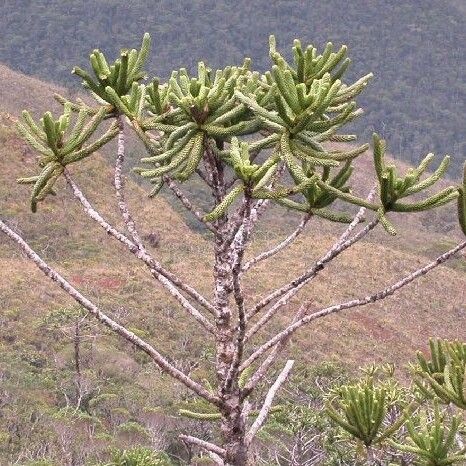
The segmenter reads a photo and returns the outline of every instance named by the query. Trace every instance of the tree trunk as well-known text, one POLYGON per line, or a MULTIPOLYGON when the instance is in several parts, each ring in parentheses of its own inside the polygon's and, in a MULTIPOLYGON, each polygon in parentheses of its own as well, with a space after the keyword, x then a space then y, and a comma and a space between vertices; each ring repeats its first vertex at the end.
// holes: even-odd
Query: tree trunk
POLYGON ((226 451, 225 460, 225 464, 230 466, 244 466, 248 465, 248 448, 245 441, 246 430, 245 421, 242 415, 242 403, 240 400, 239 391, 237 388, 234 394, 230 395, 225 401, 227 402, 228 410, 222 417, 221 430, 223 438, 223 447, 226 451))
MULTIPOLYGON (((225 216, 216 223, 214 278, 215 287, 214 294, 214 304, 216 315, 215 323, 216 329, 216 368, 218 387, 218 394, 225 406, 221 410, 222 417, 221 422, 222 446, 225 451, 224 465, 229 466, 248 466, 248 448, 245 441, 246 433, 246 426, 243 414, 243 402, 238 384, 238 375, 234 374, 230 383, 226 383, 231 376, 230 372, 234 361, 236 349, 236 321, 233 320, 234 314, 231 307, 231 299, 233 291, 233 255, 229 246, 226 242, 232 235, 232 220, 225 216)), ((217 203, 221 201, 226 191, 222 165, 209 153, 210 158, 208 162, 212 170, 214 184, 213 195, 217 203)))
POLYGON ((232 312, 230 306, 230 299, 232 291, 232 265, 231 254, 222 250, 224 246, 219 241, 216 250, 215 279, 216 285, 216 295, 215 304, 217 313, 216 322, 217 358, 217 368, 218 392, 225 406, 222 412, 221 430, 223 442, 222 447, 226 450, 225 465, 244 466, 248 465, 248 449, 245 442, 245 421, 242 416, 243 403, 240 397, 237 376, 228 387, 225 383, 229 375, 235 355, 235 329, 232 320, 232 312))

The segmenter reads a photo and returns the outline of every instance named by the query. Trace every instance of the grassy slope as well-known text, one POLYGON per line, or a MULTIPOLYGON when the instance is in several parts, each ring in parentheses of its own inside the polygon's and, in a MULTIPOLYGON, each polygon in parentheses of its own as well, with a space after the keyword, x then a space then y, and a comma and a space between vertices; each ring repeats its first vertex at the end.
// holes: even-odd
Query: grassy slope
POLYGON ((4 65, 0 63, 0 81, 2 85, 0 91, 1 111, 16 115, 23 109, 27 109, 34 112, 40 112, 48 109, 59 110, 59 106, 52 97, 54 93, 67 94, 65 88, 50 84, 33 77, 24 75, 16 72, 4 65))
MULTIPOLYGON (((28 211, 28 189, 14 184, 15 177, 33 172, 35 168, 32 155, 27 147, 10 129, 5 129, 6 138, 0 163, 2 214, 8 218, 14 218, 27 238, 32 239, 37 248, 56 261, 72 276, 82 274, 80 281, 88 288, 98 288, 100 283, 95 276, 120 276, 120 285, 108 285, 118 292, 125 290, 124 284, 132 281, 119 259, 106 244, 105 235, 87 221, 67 193, 61 191, 57 198, 44 204, 35 216, 28 211)), ((332 266, 332 271, 343 276, 329 286, 327 272, 315 284, 320 296, 315 305, 334 301, 340 296, 348 297, 373 288, 370 284, 372 280, 386 284, 400 272, 410 270, 409 263, 422 263, 414 254, 431 257, 458 237, 458 230, 453 227, 453 212, 440 213, 434 212, 431 219, 421 214, 400 221, 400 235, 392 240, 381 231, 369 238, 370 246, 357 248, 346 253, 337 266, 332 266), (441 220, 443 228, 438 227, 441 220)), ((147 201, 141 188, 130 182, 131 199, 135 201, 135 210, 144 235, 156 230, 161 236, 161 245, 155 254, 168 262, 173 269, 188 277, 184 262, 189 261, 196 273, 194 278, 201 289, 210 289, 210 276, 208 254, 200 254, 209 244, 185 226, 177 214, 165 200, 147 201)), ((266 285, 271 286, 285 280, 291 270, 301 269, 319 255, 322 248, 330 243, 341 227, 325 224, 314 225, 294 246, 289 257, 277 257, 272 268, 268 263, 259 268, 260 279, 253 278, 249 291, 252 296, 265 291, 266 285)), ((401 311, 414 316, 419 308, 432 309, 444 299, 447 308, 441 313, 447 318, 455 306, 460 308, 464 301, 458 281, 464 280, 461 263, 457 262, 457 268, 445 268, 433 279, 426 279, 424 296, 416 295, 414 287, 387 306, 387 311, 402 307, 401 311), (439 296, 437 300, 427 299, 428 289, 439 296), (449 277, 444 284, 437 277, 449 277)), ((83 163, 78 172, 91 199, 113 217, 115 212, 108 211, 112 194, 110 190, 111 169, 103 159, 97 156, 93 161, 83 163)), ((3 68, 0 78, 7 76, 24 87, 16 103, 11 92, 7 108, 10 113, 25 106, 42 109, 50 102, 50 96, 54 88, 3 68)), ((276 243, 298 219, 290 215, 285 216, 283 222, 276 222, 278 211, 274 209, 258 234, 253 249, 276 243)), ((370 160, 367 156, 360 164, 360 170, 355 182, 358 187, 372 177, 370 160)), ((130 301, 137 299, 138 304, 144 303, 144 297, 129 295, 130 301)), ((16 260, 4 245, 2 256, 9 256, 12 261, 16 260)), ((452 335, 456 328, 439 325, 452 335)), ((4 102, 8 92, 3 85, 1 98, 4 102)), ((374 318, 387 319, 375 311, 374 318)), ((10 295, 15 295, 6 282, 2 283, 8 287, 10 295)), ((31 294, 27 301, 38 302, 31 294)), ((398 317, 392 316, 395 322, 404 322, 398 317)), ((56 297, 62 293, 52 292, 56 297)), ((4 120, 4 125, 9 126, 9 122, 4 120)))
MULTIPOLYGON (((16 185, 15 178, 35 172, 34 156, 12 129, 10 119, 0 119, 0 200, 1 216, 15 226, 31 244, 79 288, 124 323, 141 332, 153 343, 180 363, 186 364, 199 358, 210 359, 211 343, 205 341, 194 325, 120 246, 108 240, 105 234, 89 221, 62 185, 57 197, 44 203, 34 216, 29 210, 27 188, 16 185)), ((360 310, 322 320, 302 332, 294 339, 291 350, 302 363, 331 359, 352 365, 374 360, 404 363, 413 356, 413 349, 426 347, 428 336, 466 339, 466 329, 461 323, 465 317, 466 279, 464 259, 460 259, 447 267, 443 267, 383 303, 360 310)), ((23 388, 30 403, 60 403, 61 396, 55 385, 40 379, 48 370, 55 375, 70 365, 70 343, 62 334, 56 335, 44 327, 44 319, 58 309, 72 305, 69 299, 21 256, 6 238, 0 236, 0 301, 3 307, 0 330, 0 359, 12 370, 10 383, 23 388), (39 370, 25 355, 32 353, 44 361, 39 370)), ((443 251, 459 236, 450 211, 430 218, 420 215, 400 221, 400 235, 393 240, 380 230, 365 242, 348 251, 318 277, 293 304, 292 309, 305 297, 312 299, 313 308, 373 292, 443 251)), ((206 239, 196 234, 183 223, 179 214, 165 198, 148 201, 142 188, 130 180, 128 194, 143 235, 158 231, 161 237, 160 246, 152 252, 171 268, 208 295, 211 289, 211 248, 206 239)), ((117 391, 127 386, 141 395, 138 402, 148 406, 166 404, 181 394, 170 390, 171 383, 130 349, 105 333, 96 339, 88 364, 106 376, 99 382, 103 389, 117 391)), ((315 222, 293 246, 288 254, 281 254, 258 268, 245 283, 249 301, 290 278, 320 256, 342 230, 342 226, 331 226, 315 222)), ((120 226, 111 189, 112 168, 102 156, 96 156, 73 171, 90 199, 120 226)), ((273 209, 257 234, 250 254, 277 242, 298 219, 273 209)), ((17 115, 20 107, 33 105, 36 94, 40 96, 35 108, 44 108, 42 96, 51 91, 50 87, 15 73, 13 79, 27 90, 18 101, 10 94, 6 110, 17 115)), ((372 177, 368 161, 362 163, 357 185, 372 177)), ((207 375, 203 364, 195 373, 199 376, 207 375)), ((290 313, 286 310, 278 321, 285 321, 290 313)))

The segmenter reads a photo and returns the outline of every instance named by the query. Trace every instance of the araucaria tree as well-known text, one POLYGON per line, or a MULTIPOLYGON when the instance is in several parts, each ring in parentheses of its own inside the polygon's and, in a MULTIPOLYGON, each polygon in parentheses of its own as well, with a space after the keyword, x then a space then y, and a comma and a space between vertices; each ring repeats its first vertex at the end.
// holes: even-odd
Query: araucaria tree
POLYGON ((255 395, 295 332, 325 316, 383 300, 466 248, 466 241, 376 293, 316 310, 304 301, 292 314, 287 303, 331 261, 380 225, 391 235, 397 234, 390 220, 390 212, 410 213, 437 208, 455 200, 458 204, 458 218, 462 230, 466 235, 466 173, 463 185, 426 193, 444 174, 450 161, 447 155, 432 174, 424 175, 434 156, 430 153, 419 165, 402 174, 385 161, 385 142, 374 134, 372 152, 377 179, 362 196, 352 193, 349 186, 355 159, 369 149, 369 145, 354 146, 355 135, 344 133, 345 126, 363 113, 354 101, 371 79, 371 73, 352 83, 345 83, 345 73, 350 62, 345 45, 336 51, 329 42, 322 53, 295 40, 292 50, 294 59, 290 63, 277 51, 273 36, 270 40, 271 69, 264 74, 252 70, 248 59, 241 65, 214 71, 201 62, 196 76, 183 69, 174 71, 166 84, 155 79, 145 84, 144 65, 150 49, 150 37, 146 33, 140 50, 124 50, 113 64, 97 49, 90 56, 91 71, 75 68, 73 72, 96 101, 94 105, 57 96, 65 111, 57 120, 49 111, 37 123, 26 110, 17 128, 39 155, 39 175, 17 181, 32 185, 31 207, 34 212, 55 190, 56 181, 63 177, 83 211, 108 233, 110 241, 122 242, 187 314, 195 328, 216 344, 215 388, 184 374, 152 345, 119 324, 42 259, 17 233, 1 220, 0 227, 47 276, 108 328, 149 355, 162 370, 213 406, 210 418, 218 418, 221 432, 218 445, 185 434, 182 439, 205 450, 219 464, 242 466, 250 461, 250 446, 268 416, 274 397, 292 369, 293 361, 288 360, 262 401, 255 395), (125 137, 130 130, 147 148, 147 156, 134 171, 154 184, 150 197, 156 196, 162 188, 173 193, 177 200, 204 225, 213 249, 213 294, 204 296, 158 261, 146 248, 126 202, 125 185, 125 137), (263 296, 258 302, 250 302, 242 287, 243 276, 254 271, 254 266, 285 249, 300 235, 314 216, 349 225, 334 246, 320 259, 289 282, 263 296), (116 229, 93 207, 74 180, 70 165, 83 162, 113 138, 117 138, 114 178, 116 201, 127 231, 116 229), (244 253, 265 210, 273 203, 298 212, 303 216, 295 231, 278 244, 246 262, 244 253), (212 211, 203 213, 180 188, 180 183, 197 177, 211 194, 212 211), (289 324, 265 341, 258 341, 258 334, 278 313, 291 315, 289 324), (359 212, 351 217, 347 205, 358 206, 359 212))

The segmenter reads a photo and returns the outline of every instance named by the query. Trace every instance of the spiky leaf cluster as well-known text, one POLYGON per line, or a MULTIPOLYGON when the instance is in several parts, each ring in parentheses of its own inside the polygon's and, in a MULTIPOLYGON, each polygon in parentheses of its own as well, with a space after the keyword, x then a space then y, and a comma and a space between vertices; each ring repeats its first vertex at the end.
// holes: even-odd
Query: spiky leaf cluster
MULTIPOLYGON (((361 114, 352 99, 364 89, 370 74, 349 87, 340 81, 349 61, 345 60, 346 46, 334 53, 330 43, 321 55, 310 45, 305 52, 297 41, 294 46, 296 61, 294 68, 287 64, 271 44, 271 56, 276 64, 264 75, 249 70, 250 63, 247 59, 242 67, 228 67, 214 73, 201 62, 196 77, 191 77, 185 69, 173 73, 168 83, 161 85, 157 79, 145 90, 149 118, 141 118, 139 113, 120 104, 119 108, 133 121, 133 125, 152 155, 142 160, 156 167, 136 170, 156 184, 153 194, 161 188, 163 175, 172 175, 183 181, 194 173, 206 150, 212 150, 217 157, 227 162, 235 158, 236 147, 233 143, 226 150, 222 147, 234 137, 253 133, 265 136, 251 143, 249 149, 252 159, 263 149, 274 148, 274 155, 262 163, 255 163, 248 167, 233 169, 236 175, 245 185, 252 182, 256 185, 254 196, 281 199, 306 189, 304 205, 287 204, 289 207, 316 213, 335 221, 349 221, 344 214, 328 212, 325 208, 338 198, 358 203, 358 199, 348 193, 349 188, 344 185, 352 172, 349 162, 328 180, 333 192, 328 194, 325 182, 330 175, 330 168, 339 166, 341 162, 348 162, 365 151, 368 145, 349 150, 324 149, 321 143, 327 140, 344 142, 355 140, 355 135, 335 135, 339 128, 361 114), (266 190, 266 182, 277 169, 279 162, 284 163, 291 174, 296 187, 286 188, 272 193, 266 190), (150 135, 149 130, 157 130, 161 136, 156 142, 150 135), (316 167, 323 168, 323 180, 316 176, 316 167), (252 180, 245 171, 256 169, 252 180)), ((246 186, 236 186, 226 197, 223 204, 207 218, 213 220, 225 212, 229 205, 246 190, 246 186)))
POLYGON ((72 73, 82 78, 84 87, 89 90, 100 103, 107 103, 115 105, 116 101, 120 97, 127 95, 132 88, 134 83, 137 83, 146 77, 143 67, 150 51, 150 36, 147 32, 143 37, 141 49, 121 50, 119 58, 115 60, 113 64, 109 64, 103 53, 97 49, 92 52, 90 56, 90 60, 93 76, 86 71, 78 67, 73 68, 72 73))
MULTIPOLYGON (((460 222, 466 232, 464 188, 450 187, 422 201, 403 203, 401 199, 430 187, 444 174, 448 163, 447 157, 434 174, 421 181, 420 177, 432 159, 431 154, 416 168, 400 178, 394 168, 384 163, 385 143, 374 136, 374 157, 380 188, 380 202, 368 202, 353 194, 349 185, 353 171, 352 162, 369 148, 367 144, 352 148, 334 145, 355 141, 356 135, 341 133, 342 128, 363 113, 354 100, 364 90, 372 75, 367 75, 352 83, 345 83, 345 73, 349 64, 346 46, 336 49, 329 42, 320 54, 312 45, 304 47, 296 40, 293 46, 293 61, 289 62, 277 51, 274 37, 270 39, 271 70, 263 74, 250 70, 250 60, 246 59, 242 66, 231 66, 214 71, 201 62, 194 77, 184 68, 173 72, 168 82, 162 83, 156 78, 148 86, 139 82, 145 77, 142 69, 150 49, 150 37, 145 33, 140 50, 122 51, 119 58, 110 66, 103 54, 96 49, 91 55, 92 75, 78 68, 74 70, 101 105, 101 109, 93 109, 80 100, 73 104, 62 97, 57 98, 81 118, 85 114, 93 117, 119 118, 121 125, 125 116, 149 152, 141 161, 149 165, 134 170, 155 184, 150 196, 155 196, 170 177, 184 182, 197 173, 203 160, 208 172, 217 167, 228 172, 230 189, 205 218, 212 222, 225 214, 233 203, 242 196, 273 200, 289 208, 338 222, 350 222, 350 216, 332 208, 336 200, 377 211, 383 226, 391 233, 396 233, 385 214, 390 211, 410 212, 434 208, 459 196, 460 222)), ((52 151, 58 157, 51 141, 45 140, 38 151, 52 151)), ((57 164, 54 169, 49 167, 45 178, 57 175, 61 169, 57 164)), ((43 196, 41 179, 33 198, 43 196)))
MULTIPOLYGON (((233 93, 239 82, 248 81, 250 73, 249 69, 250 61, 246 60, 242 67, 228 67, 214 73, 201 61, 198 66, 198 75, 192 78, 185 68, 174 72, 168 82, 162 86, 157 79, 148 86, 146 103, 150 117, 135 123, 139 130, 156 130, 163 133, 162 144, 155 144, 145 137, 145 143, 152 156, 141 160, 156 167, 136 170, 143 176, 158 184, 162 175, 169 174, 182 181, 186 180, 194 173, 202 158, 207 147, 207 140, 215 140, 217 144, 230 140, 234 136, 249 134, 258 130, 261 124, 251 117, 250 113, 244 105, 238 105, 233 93)), ((130 112, 125 112, 128 116, 132 116, 130 112)))
POLYGON ((436 396, 443 402, 447 404, 451 403, 464 410, 466 409, 466 343, 457 341, 452 342, 438 339, 430 339, 430 361, 420 352, 417 353, 418 364, 413 367, 414 373, 417 377, 416 384, 424 395, 428 397, 436 396))
POLYGON ((458 188, 450 186, 433 195, 429 196, 424 200, 407 203, 402 201, 402 199, 422 192, 431 187, 443 177, 448 168, 450 160, 450 156, 445 156, 439 166, 432 174, 421 181, 421 177, 434 159, 434 154, 428 154, 420 163, 418 167, 408 169, 407 173, 403 176, 398 175, 395 165, 385 163, 386 142, 374 133, 373 140, 373 148, 374 164, 380 188, 380 198, 381 206, 378 210, 379 219, 389 233, 395 234, 395 229, 386 217, 386 212, 420 212, 441 206, 459 197, 458 188))
POLYGON ((17 179, 19 184, 32 184, 31 205, 32 212, 36 211, 38 202, 43 200, 48 195, 54 193, 54 186, 57 180, 62 174, 66 166, 81 160, 89 156, 113 138, 119 132, 115 123, 102 135, 93 142, 85 145, 95 133, 99 125, 107 115, 107 109, 102 107, 90 118, 86 109, 82 109, 77 115, 76 120, 72 125, 72 109, 69 104, 65 104, 63 113, 56 121, 50 112, 46 112, 37 124, 27 111, 23 111, 23 123, 19 122, 17 126, 19 131, 25 139, 40 155, 38 163, 42 170, 40 174, 30 177, 17 179))
MULTIPOLYGON (((275 142, 280 157, 296 184, 301 184, 306 180, 313 177, 313 181, 304 192, 305 204, 299 204, 291 202, 287 203, 288 207, 307 212, 318 211, 331 204, 338 196, 350 202, 358 200, 354 196, 348 195, 349 188, 344 186, 351 173, 349 162, 367 150, 368 144, 349 150, 327 149, 321 144, 325 141, 344 142, 356 140, 355 135, 336 135, 336 131, 362 113, 352 99, 363 90, 372 75, 367 75, 349 87, 340 80, 350 61, 345 60, 346 47, 342 47, 338 52, 332 52, 333 47, 330 42, 319 56, 316 49, 309 45, 304 51, 297 40, 293 46, 294 64, 290 66, 276 50, 275 43, 272 36, 270 52, 274 64, 270 72, 265 73, 257 90, 253 94, 245 86, 236 91, 237 99, 249 108, 263 124, 264 130, 271 134, 267 140, 275 142), (348 162, 338 173, 331 177, 333 192, 328 191, 326 182, 329 178, 331 168, 339 167, 342 162, 348 162)), ((338 221, 347 221, 346 216, 327 213, 326 217, 338 221)))
POLYGON ((367 377, 356 384, 344 385, 338 388, 328 401, 325 410, 328 416, 354 438, 360 441, 367 447, 383 441, 399 429, 404 422, 407 415, 413 411, 414 404, 407 405, 396 421, 388 425, 384 425, 384 420, 388 412, 395 406, 401 403, 402 394, 397 384, 390 380, 376 383, 373 377, 367 377))
POLYGON ((416 455, 416 464, 426 466, 442 466, 460 463, 464 464, 466 460, 466 448, 455 452, 455 438, 460 433, 461 420, 461 416, 452 416, 449 427, 447 425, 445 413, 441 412, 438 402, 435 399, 433 417, 427 412, 422 412, 416 416, 408 419, 405 425, 408 431, 408 436, 404 443, 391 442, 393 446, 402 451, 416 455))

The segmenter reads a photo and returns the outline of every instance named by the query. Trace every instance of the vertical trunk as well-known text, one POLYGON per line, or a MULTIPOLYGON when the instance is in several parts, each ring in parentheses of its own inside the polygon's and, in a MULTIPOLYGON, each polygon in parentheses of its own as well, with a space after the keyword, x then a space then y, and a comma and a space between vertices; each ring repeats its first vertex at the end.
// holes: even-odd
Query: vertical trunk
POLYGON ((232 262, 231 254, 225 252, 223 242, 219 240, 216 249, 215 280, 216 284, 215 304, 217 313, 216 322, 217 363, 216 367, 219 390, 219 395, 226 405, 222 412, 221 431, 223 439, 223 447, 226 451, 225 465, 246 466, 248 461, 248 454, 245 442, 245 422, 242 416, 243 401, 241 401, 237 378, 226 388, 225 383, 235 356, 236 346, 236 338, 230 305, 230 299, 232 291, 232 262))
MULTIPOLYGON (((236 376, 231 384, 225 384, 234 361, 236 350, 236 332, 233 314, 230 304, 233 288, 232 274, 233 270, 233 257, 229 247, 226 247, 225 242, 232 234, 231 220, 226 216, 218 220, 216 226, 218 230, 215 238, 214 291, 214 303, 216 314, 216 368, 218 388, 218 393, 224 404, 221 423, 222 445, 226 452, 224 463, 228 466, 246 466, 248 462, 248 450, 245 440, 246 428, 244 419, 242 415, 243 401, 241 400, 237 377, 236 376)), ((212 194, 217 204, 225 197, 226 190, 222 165, 211 152, 206 150, 207 160, 212 174, 213 188, 212 194)))
MULTIPOLYGON (((222 419, 222 434, 224 438, 224 447, 226 451, 225 464, 229 466, 248 466, 248 449, 245 443, 245 425, 244 420, 241 415, 241 405, 237 403, 236 408, 232 408, 229 414, 224 416, 222 419)), ((238 400, 239 397, 233 396, 232 399, 238 400)))
POLYGON ((231 257, 228 250, 225 251, 223 240, 228 230, 227 226, 225 222, 219 222, 219 232, 216 237, 214 274, 215 276, 215 299, 214 304, 216 312, 216 333, 217 361, 216 366, 219 388, 223 395, 223 383, 226 378, 234 356, 235 351, 234 340, 234 330, 232 327, 232 314, 230 306, 230 298, 232 290, 231 269, 231 257))

